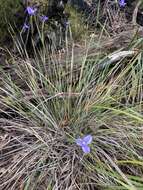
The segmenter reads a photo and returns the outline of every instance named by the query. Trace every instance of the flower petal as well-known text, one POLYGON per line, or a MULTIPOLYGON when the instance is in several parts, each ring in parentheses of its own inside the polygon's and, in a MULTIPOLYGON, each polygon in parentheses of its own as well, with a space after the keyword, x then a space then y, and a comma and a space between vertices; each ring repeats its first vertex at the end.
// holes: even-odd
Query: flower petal
POLYGON ((29 25, 25 23, 24 23, 23 27, 24 29, 28 29, 29 27, 29 25))
POLYGON ((86 145, 82 146, 82 149, 84 153, 89 153, 90 151, 90 147, 86 145))
POLYGON ((45 16, 40 16, 40 20, 44 22, 48 20, 48 17, 44 15, 45 16))
POLYGON ((31 15, 31 16, 35 14, 37 10, 37 8, 33 8, 29 6, 26 8, 26 9, 29 15, 31 15))
POLYGON ((77 138, 79 139, 76 139, 76 144, 80 146, 84 145, 83 144, 83 140, 81 138, 77 138))
POLYGON ((119 4, 121 7, 125 7, 126 3, 125 4, 125 0, 119 0, 119 4))
POLYGON ((90 144, 92 141, 92 136, 90 135, 88 135, 84 137, 83 140, 86 144, 90 144))

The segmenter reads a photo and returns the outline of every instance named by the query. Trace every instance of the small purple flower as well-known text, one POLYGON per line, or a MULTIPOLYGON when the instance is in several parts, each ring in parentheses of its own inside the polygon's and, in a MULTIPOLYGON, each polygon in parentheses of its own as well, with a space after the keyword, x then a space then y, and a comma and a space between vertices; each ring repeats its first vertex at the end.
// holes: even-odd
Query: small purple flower
POLYGON ((24 22, 23 29, 24 30, 29 29, 29 25, 25 23, 24 22))
POLYGON ((125 0, 119 0, 119 3, 120 7, 125 7, 126 3, 125 4, 125 0))
POLYGON ((81 146, 82 149, 84 153, 89 153, 90 151, 90 147, 87 145, 90 144, 92 141, 92 136, 90 135, 89 135, 85 136, 86 137, 76 139, 76 144, 80 146, 81 146))
POLYGON ((40 16, 40 20, 43 22, 47 21, 48 19, 48 17, 44 15, 45 16, 40 16))
POLYGON ((68 27, 70 23, 69 21, 65 21, 64 24, 65 27, 68 27))
POLYGON ((33 8, 29 6, 26 8, 27 13, 31 16, 35 15, 37 10, 37 8, 33 8))

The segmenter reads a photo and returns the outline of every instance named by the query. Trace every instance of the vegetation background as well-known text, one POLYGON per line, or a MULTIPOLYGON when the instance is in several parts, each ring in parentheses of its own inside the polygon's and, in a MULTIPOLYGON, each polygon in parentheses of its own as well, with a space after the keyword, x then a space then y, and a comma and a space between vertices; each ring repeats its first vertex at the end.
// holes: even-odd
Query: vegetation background
MULTIPOLYGON (((143 43, 142 14, 142 1, 127 1, 126 7, 120 7, 119 1, 115 0, 111 1, 96 1, 94 9, 90 12, 84 13, 70 4, 66 7, 66 11, 70 13, 69 24, 66 35, 65 46, 64 52, 57 52, 54 48, 50 55, 45 44, 38 52, 34 46, 30 53, 23 49, 20 42, 16 38, 15 26, 19 21, 17 15, 23 10, 18 0, 13 1, 7 0, 8 1, 0 0, 0 39, 1 43, 0 54, 0 189, 5 190, 86 190, 143 190, 143 89, 143 55, 142 51, 143 43), (86 154, 82 151, 81 147, 76 144, 76 139, 85 137, 87 135, 91 135, 93 139, 89 146, 91 149, 90 153, 86 154), (12 51, 15 45, 17 48, 17 52, 12 51), (9 31, 12 34, 11 41, 9 31)), ((41 13, 45 13, 47 2, 41 2, 37 1, 41 6, 41 13)), ((90 8, 92 2, 86 1, 90 8)), ((40 31, 41 36, 47 29, 45 26, 45 31, 40 31)), ((22 28, 18 28, 19 32, 22 28)))

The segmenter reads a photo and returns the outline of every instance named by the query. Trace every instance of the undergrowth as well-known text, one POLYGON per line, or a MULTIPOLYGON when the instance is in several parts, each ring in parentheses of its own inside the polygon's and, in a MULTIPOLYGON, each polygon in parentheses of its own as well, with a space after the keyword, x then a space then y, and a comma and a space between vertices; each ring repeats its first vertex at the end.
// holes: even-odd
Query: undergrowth
POLYGON ((143 56, 140 48, 142 45, 142 38, 132 38, 130 45, 123 49, 117 48, 109 54, 109 49, 105 48, 108 43, 108 39, 106 43, 102 32, 100 36, 92 35, 85 40, 81 47, 77 46, 71 41, 66 40, 66 54, 60 54, 56 52, 48 53, 46 46, 41 50, 34 49, 34 56, 30 57, 28 53, 24 53, 24 58, 21 51, 19 51, 20 57, 10 52, 5 67, 1 66, 0 91, 0 109, 1 113, 0 126, 2 146, 0 148, 1 153, 0 160, 0 189, 9 189, 14 190, 18 189, 29 190, 72 190, 77 189, 84 190, 88 189, 111 190, 143 190, 143 181, 142 177, 143 171, 143 130, 142 126, 143 122, 142 109, 142 74, 143 68, 142 64, 143 56), (90 153, 86 154, 82 151, 81 147, 77 146, 76 139, 87 135, 90 134, 93 138, 90 145, 91 149, 90 153), (109 61, 113 52, 115 58, 119 53, 126 53, 122 51, 133 52, 130 56, 121 57, 113 62, 109 61))

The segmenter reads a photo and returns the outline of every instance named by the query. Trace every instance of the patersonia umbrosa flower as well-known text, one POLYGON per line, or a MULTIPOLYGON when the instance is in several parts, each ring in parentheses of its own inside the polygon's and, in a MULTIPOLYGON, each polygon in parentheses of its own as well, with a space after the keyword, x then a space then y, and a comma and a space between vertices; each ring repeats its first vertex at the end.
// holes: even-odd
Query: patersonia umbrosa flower
POLYGON ((35 15, 37 10, 37 8, 35 8, 28 6, 26 9, 27 13, 31 16, 35 15))
POLYGON ((48 20, 48 17, 44 15, 45 16, 40 16, 40 20, 44 22, 48 20))
POLYGON ((30 26, 28 24, 24 23, 23 28, 22 28, 24 31, 28 29, 29 29, 30 26))
POLYGON ((89 135, 85 136, 86 137, 76 139, 76 144, 80 146, 81 146, 82 149, 84 153, 89 153, 90 151, 90 147, 88 146, 92 141, 92 136, 90 135, 89 135))
POLYGON ((126 5, 125 0, 119 0, 119 4, 122 8, 123 7, 126 5))
POLYGON ((70 23, 71 22, 68 21, 64 22, 64 27, 68 27, 70 23))

